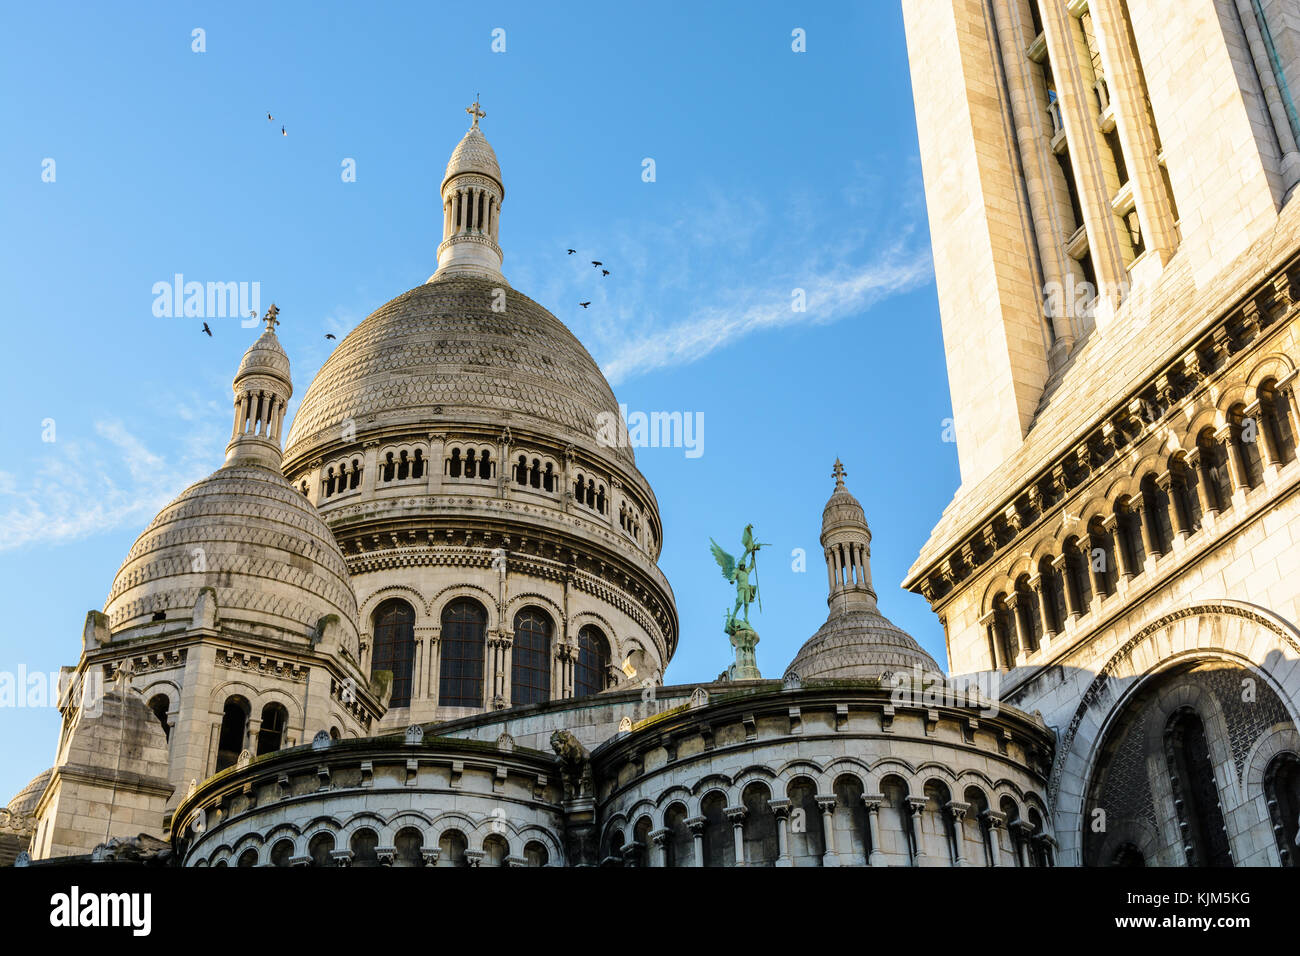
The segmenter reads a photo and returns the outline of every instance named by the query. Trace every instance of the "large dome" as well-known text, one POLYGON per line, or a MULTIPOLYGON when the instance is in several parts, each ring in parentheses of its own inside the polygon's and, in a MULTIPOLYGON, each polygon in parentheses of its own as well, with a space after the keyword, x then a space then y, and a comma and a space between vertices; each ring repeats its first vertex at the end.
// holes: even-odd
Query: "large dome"
POLYGON ((878 610, 862 608, 832 616, 802 647, 787 669, 787 674, 796 674, 802 679, 849 679, 878 678, 882 673, 909 670, 915 665, 926 675, 941 675, 942 671, 934 659, 921 648, 914 638, 883 616, 878 610))
POLYGON ((159 611, 169 619, 190 615, 204 587, 215 589, 218 615, 308 636, 326 615, 338 615, 345 630, 354 634, 358 607, 344 560, 334 537, 314 507, 278 473, 262 466, 228 465, 191 486, 161 511, 135 542, 115 578, 105 609, 112 632, 150 622, 159 611))
MULTIPOLYGON (((568 328, 536 302, 498 281, 459 272, 434 279, 393 299, 370 315, 341 342, 312 382, 294 418, 285 447, 286 470, 325 447, 340 443, 345 422, 351 421, 356 431, 442 422, 507 424, 526 423, 545 433, 594 449, 603 412, 619 422, 617 400, 594 360, 568 328)), ((605 454, 632 465, 633 454, 627 446, 603 449, 605 454)))

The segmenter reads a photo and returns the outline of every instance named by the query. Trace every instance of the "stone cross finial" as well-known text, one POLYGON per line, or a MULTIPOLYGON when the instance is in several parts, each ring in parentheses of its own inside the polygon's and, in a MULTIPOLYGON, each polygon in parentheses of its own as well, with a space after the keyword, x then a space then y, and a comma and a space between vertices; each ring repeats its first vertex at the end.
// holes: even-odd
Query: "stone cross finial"
POLYGON ((474 102, 471 106, 466 108, 466 112, 473 117, 472 127, 477 127, 480 119, 485 117, 486 113, 481 110, 478 98, 478 94, 476 94, 476 98, 474 102))
POLYGON ((832 473, 836 480, 836 488, 844 487, 844 478, 847 473, 837 456, 832 473))
POLYGON ((267 327, 267 331, 273 331, 275 326, 279 324, 278 315, 279 309, 273 302, 268 309, 263 319, 267 327))

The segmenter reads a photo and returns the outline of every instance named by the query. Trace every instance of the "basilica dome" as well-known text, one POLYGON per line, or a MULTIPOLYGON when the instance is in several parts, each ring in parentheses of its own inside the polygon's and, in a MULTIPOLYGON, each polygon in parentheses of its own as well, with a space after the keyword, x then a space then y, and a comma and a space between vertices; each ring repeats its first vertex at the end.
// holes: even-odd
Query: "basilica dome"
POLYGON ((503 188, 502 175, 495 152, 478 126, 474 124, 455 148, 448 162, 443 180, 444 184, 457 175, 468 173, 475 173, 491 177, 503 188))
MULTIPOLYGON (((113 582, 105 609, 113 635, 129 628, 177 618, 190 618, 205 589, 213 589, 218 616, 303 637, 311 636, 325 616, 338 616, 346 636, 355 641, 356 601, 344 560, 334 537, 312 504, 290 486, 279 470, 279 430, 291 389, 288 358, 270 327, 245 354, 235 378, 235 427, 224 467, 191 486, 163 508, 132 546, 113 582)), ((269 324, 274 325, 274 305, 269 324)))
MULTIPOLYGON (((602 414, 619 423, 618 402, 595 361, 572 333, 545 308, 502 282, 470 273, 442 274, 379 307, 343 340, 313 380, 295 416, 287 440, 285 458, 290 470, 305 457, 341 440, 348 420, 358 432, 447 421, 521 425, 594 448, 602 414)), ((630 447, 605 447, 605 453, 630 465, 634 461, 630 447)))
POLYGON ((804 679, 878 679, 884 674, 918 668, 925 675, 943 674, 936 661, 919 646, 915 639, 887 619, 879 610, 870 575, 870 532, 862 506, 844 485, 845 470, 837 459, 833 473, 837 484, 823 511, 822 543, 828 566, 830 616, 820 629, 803 645, 785 673, 804 679))

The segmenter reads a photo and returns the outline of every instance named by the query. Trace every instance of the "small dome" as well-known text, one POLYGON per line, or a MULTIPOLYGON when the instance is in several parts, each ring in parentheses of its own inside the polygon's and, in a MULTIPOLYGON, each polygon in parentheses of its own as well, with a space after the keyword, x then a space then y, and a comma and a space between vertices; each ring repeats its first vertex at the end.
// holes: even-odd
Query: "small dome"
POLYGON ((832 616, 802 647, 786 671, 787 675, 796 674, 802 679, 850 679, 877 678, 884 673, 910 669, 916 665, 924 674, 942 674, 941 669, 931 656, 925 652, 911 636, 884 617, 878 610, 862 608, 832 616))
POLYGON ((449 160, 444 178, 443 185, 455 175, 466 173, 476 173, 490 177, 504 190, 501 172, 494 150, 478 127, 473 125, 455 148, 449 160))
POLYGON ((112 633, 151 622, 159 611, 170 619, 189 619, 204 587, 215 590, 218 620, 235 619, 308 638, 324 616, 337 615, 343 628, 345 645, 355 650, 357 605, 346 564, 333 535, 312 504, 277 472, 263 466, 228 465, 193 485, 163 509, 133 545, 114 580, 105 609, 112 633))
POLYGON ((44 771, 33 779, 8 802, 7 809, 14 818, 29 816, 33 813, 49 782, 53 772, 53 767, 44 771))
POLYGON ((822 523, 822 535, 825 536, 835 531, 850 529, 869 532, 868 526, 862 506, 843 484, 838 484, 824 508, 822 523))
POLYGON ((267 329, 246 352, 237 371, 234 381, 237 382, 246 375, 255 374, 267 374, 279 377, 290 382, 290 361, 273 330, 267 329))
MULTIPOLYGON (((353 329, 330 355, 310 385, 294 417, 286 443, 285 460, 291 470, 304 460, 342 445, 340 423, 350 417, 360 429, 381 425, 391 429, 449 421, 525 424, 575 444, 595 445, 602 421, 622 422, 618 402, 593 358, 568 328, 538 303, 505 286, 505 309, 492 307, 503 285, 481 277, 454 273, 436 278, 386 303, 353 329)), ((632 466, 634 459, 630 446, 601 448, 607 456, 632 466)))

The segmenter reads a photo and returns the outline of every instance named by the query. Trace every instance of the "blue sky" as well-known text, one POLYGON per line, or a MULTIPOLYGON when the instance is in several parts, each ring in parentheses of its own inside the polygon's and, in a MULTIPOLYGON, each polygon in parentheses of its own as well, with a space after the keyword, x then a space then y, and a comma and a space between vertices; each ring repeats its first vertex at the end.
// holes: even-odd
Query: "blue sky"
MULTIPOLYGON (((924 601, 897 587, 958 483, 955 447, 940 438, 950 412, 900 11, 896 0, 793 8, 783 4, 246 4, 28 5, 11 8, 0 44, 5 146, 0 153, 0 269, 5 297, 4 459, 0 464, 0 671, 49 672, 76 661, 86 610, 100 608, 129 545, 167 500, 220 465, 229 428, 230 377, 257 330, 218 318, 208 339, 195 319, 154 317, 152 285, 181 273, 190 281, 253 282, 282 309, 280 335, 292 358, 297 402, 334 343, 376 307, 428 278, 441 232, 437 190, 448 155, 469 124, 464 109, 478 92, 507 187, 500 228, 508 280, 567 322, 600 363, 630 410, 703 412, 704 454, 688 459, 682 449, 639 449, 637 462, 658 495, 666 534, 662 566, 675 590, 683 633, 668 681, 710 680, 728 665, 730 649, 719 627, 731 595, 707 549, 709 535, 734 546, 746 521, 773 547, 762 554, 759 667, 775 677, 826 617, 826 577, 817 540, 834 457, 841 456, 873 529, 873 575, 883 611, 943 661, 943 632, 924 601), (599 282, 587 261, 601 258, 613 274, 599 282), (808 552, 807 572, 792 570, 794 548, 808 552), (791 309, 794 288, 807 291, 807 311, 791 309), (491 51, 493 29, 505 29, 505 53, 491 51), (791 51, 794 29, 806 31, 806 53, 791 51), (193 29, 205 30, 206 53, 192 52, 193 29), (343 160, 356 160, 356 182, 342 182, 343 160), (656 181, 642 181, 644 158, 655 160, 656 181)), ((53 761, 59 720, 54 708, 0 708, 0 802, 53 761)))

